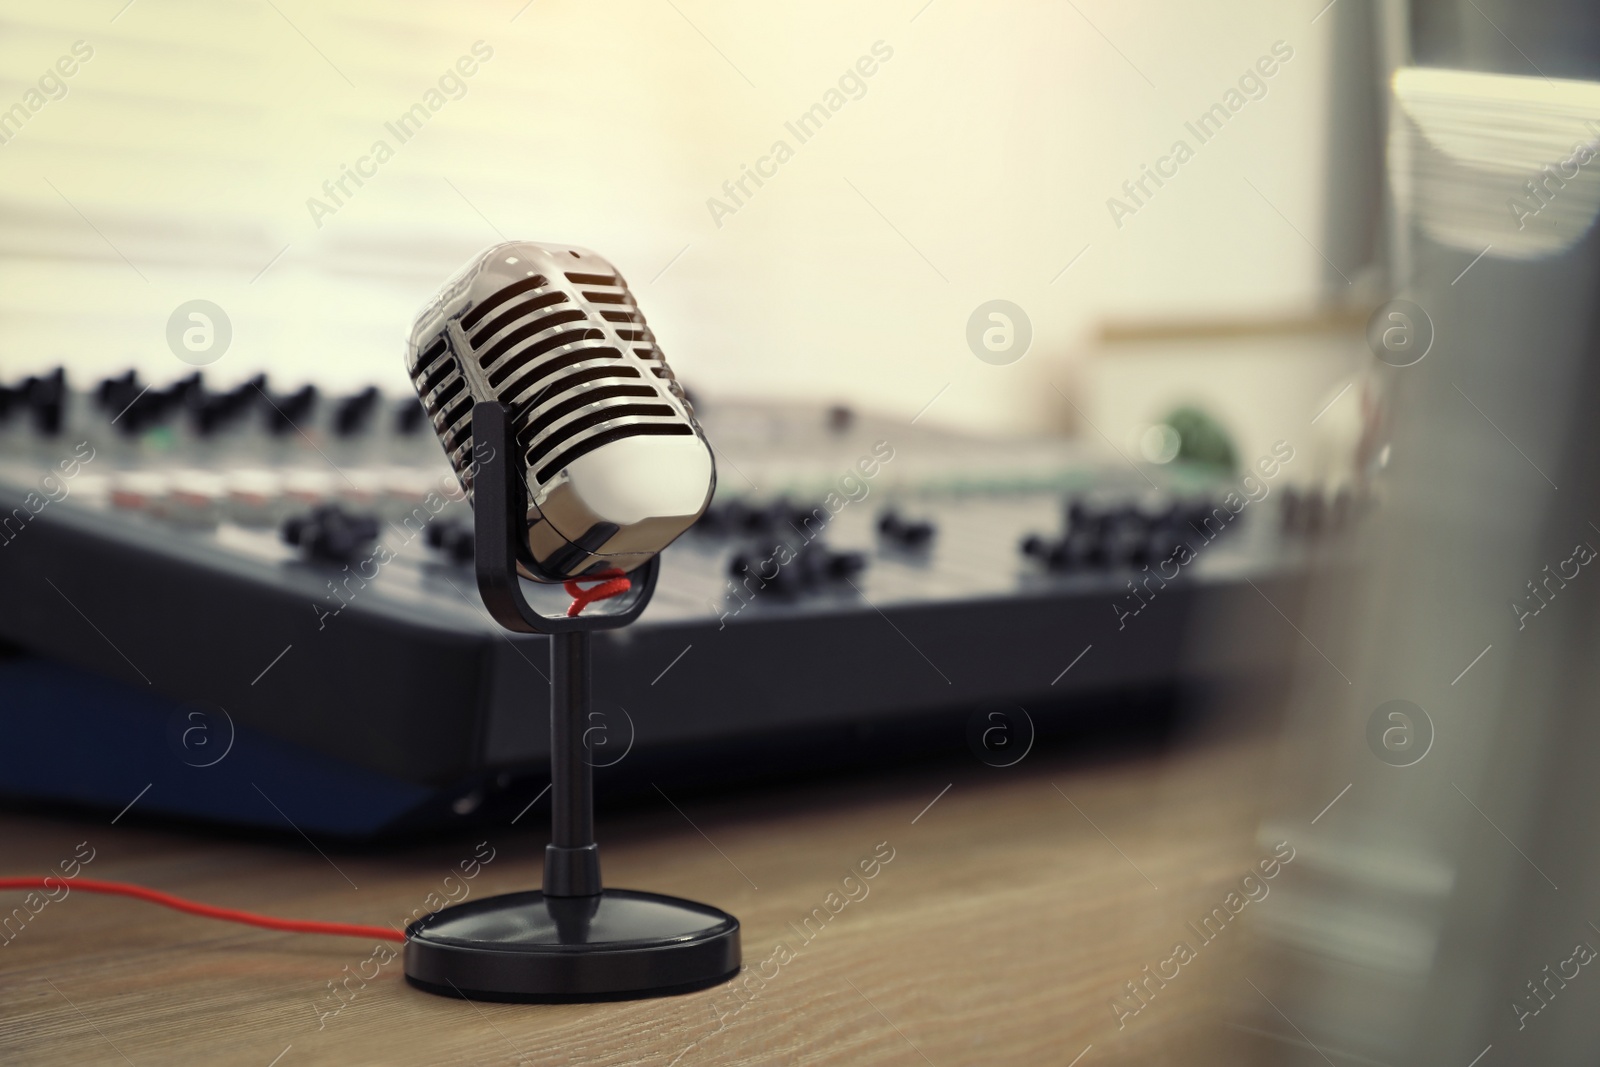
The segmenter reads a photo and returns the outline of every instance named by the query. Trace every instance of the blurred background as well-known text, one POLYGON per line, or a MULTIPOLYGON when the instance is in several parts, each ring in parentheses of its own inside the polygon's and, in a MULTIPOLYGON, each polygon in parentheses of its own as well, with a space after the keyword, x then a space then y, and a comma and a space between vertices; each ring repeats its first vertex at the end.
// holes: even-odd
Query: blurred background
MULTIPOLYGON (((1096 346, 1107 321, 1276 319, 1312 315, 1330 305, 1329 266, 1317 252, 1328 231, 1330 18, 1312 25, 1272 4, 1233 3, 1183 16, 1136 4, 1089 12, 1047 3, 902 11, 843 4, 765 11, 645 4, 603 15, 579 3, 448 10, 426 5, 166 5, 96 24, 75 13, 11 9, 3 45, 11 103, 80 38, 95 54, 4 146, 4 359, 11 375, 47 370, 66 357, 84 379, 136 367, 148 378, 176 375, 162 332, 170 308, 197 297, 222 305, 236 326, 233 348, 208 373, 222 386, 268 368, 287 385, 402 387, 402 329, 443 278, 483 246, 511 237, 574 241, 607 254, 635 287, 676 370, 705 396, 786 396, 861 404, 909 419, 947 383, 929 421, 990 430, 1065 429, 1073 413, 1045 383, 1064 379, 1096 346), (971 308, 996 297, 1019 304, 1033 322, 1032 358, 1001 371, 974 362, 962 337, 971 308), (1201 144, 1185 129, 1279 43, 1288 58, 1213 143, 1201 144), (1107 206, 1182 138, 1196 155, 1136 216, 1113 217, 1107 206), (787 128, 830 93, 847 102, 804 142, 787 128), (432 91, 425 127, 403 142, 390 127, 432 91), (1069 50, 1063 42, 1099 32, 1123 45, 1069 50), (475 44, 484 56, 470 77, 454 70, 475 44), (324 191, 357 164, 374 176, 324 191), (760 163, 772 177, 731 187, 760 163), (381 140, 394 154, 381 164, 371 158, 381 140), (95 291, 92 308, 66 294, 95 291)), ((1288 379, 1268 363, 1233 383, 1260 407, 1258 376, 1288 379)), ((1332 377, 1297 361, 1316 389, 1332 377)), ((1354 286, 1362 266, 1336 256, 1354 286)))
MULTIPOLYGON (((954 759, 1021 771, 1036 733, 1048 758, 1185 760, 1184 752, 1229 753, 1199 791, 1232 804, 1225 854, 1247 860, 1143 915, 1163 920, 1247 913, 1205 1007, 1206 1052, 1150 1022, 1163 968, 1189 966, 1155 934, 1119 956, 1089 993, 1101 1055, 1118 1040, 1186 1062, 1491 1065, 1593 1062, 1600 911, 1594 778, 1600 500, 1594 477, 1596 216, 1600 194, 1600 12, 1575 0, 1235 0, 1179 10, 1147 2, 814 4, 773 8, 700 3, 214 4, 112 0, 70 8, 5 5, 0 24, 0 379, 9 515, 0 564, 13 751, 0 786, 14 801, 115 810, 147 780, 152 811, 229 826, 275 822, 246 790, 188 774, 212 757, 184 732, 197 709, 318 836, 360 840, 518 812, 540 789, 545 739, 519 712, 543 646, 505 641, 471 602, 470 512, 456 499, 405 527, 447 468, 413 408, 401 350, 415 312, 474 253, 504 239, 568 242, 601 252, 624 274, 718 451, 720 489, 709 516, 665 556, 661 592, 634 634, 602 648, 600 698, 625 711, 629 758, 600 782, 627 798, 658 780, 702 787, 954 759), (72 775, 36 758, 63 730, 110 731, 147 762, 128 773, 78 753, 72 775), (1218 903, 1252 862, 1289 849, 1288 872, 1247 909, 1218 903), (761 561, 825 506, 828 537, 772 578, 761 561), (357 589, 345 575, 398 536, 403 561, 357 589), (394 647, 411 649, 385 682, 338 671, 394 647), (224 636, 209 621, 220 589, 249 616, 224 636), (81 476, 58 463, 82 437, 99 449, 81 476), (48 589, 89 553, 100 573, 48 589), (459 736, 434 736, 440 706, 461 720, 459 736)), ((1160 805, 1191 787, 1184 769, 1120 810, 1151 851, 1178 857, 1188 834, 1160 805)))

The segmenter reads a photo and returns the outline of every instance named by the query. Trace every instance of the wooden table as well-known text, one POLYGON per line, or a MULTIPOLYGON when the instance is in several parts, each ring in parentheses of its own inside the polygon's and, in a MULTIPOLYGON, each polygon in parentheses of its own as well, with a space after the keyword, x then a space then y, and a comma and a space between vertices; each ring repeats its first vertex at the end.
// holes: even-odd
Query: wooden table
MULTIPOLYGON (((600 821, 607 883, 685 896, 721 906, 742 919, 749 990, 742 1000, 728 987, 663 1000, 563 1007, 463 1003, 418 992, 364 940, 282 934, 195 918, 129 900, 75 893, 42 909, 0 953, 0 1064, 463 1065, 467 1064, 610 1065, 838 1064, 843 1065, 1186 1065, 1235 1061, 1216 1051, 1228 1037, 1215 1003, 1235 949, 1221 937, 1120 1030, 1111 1001, 1170 949, 1266 852, 1255 842, 1263 746, 1234 740, 1112 758, 1036 753, 1016 767, 944 766, 715 800, 687 798, 600 821), (880 847, 894 856, 865 887, 845 885, 848 869, 880 847), (796 928, 819 907, 829 918, 807 944, 796 928), (798 952, 784 963, 773 949, 781 941, 798 952)), ((518 825, 397 852, 317 852, 299 837, 264 843, 97 818, 0 813, 1 874, 46 874, 86 839, 96 854, 85 876, 132 881, 217 904, 299 918, 393 925, 424 909, 429 893, 478 896, 537 886, 547 800, 518 825), (483 840, 494 857, 469 882, 458 869, 483 840)), ((3 893, 6 913, 23 894, 3 893)))

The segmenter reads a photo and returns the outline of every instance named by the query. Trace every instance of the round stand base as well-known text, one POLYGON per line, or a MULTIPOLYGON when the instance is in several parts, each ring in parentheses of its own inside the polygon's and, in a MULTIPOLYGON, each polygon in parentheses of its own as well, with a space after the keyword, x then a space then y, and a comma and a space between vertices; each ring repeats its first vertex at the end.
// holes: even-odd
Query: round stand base
POLYGON ((590 897, 547 897, 540 891, 507 894, 453 906, 421 918, 406 929, 405 971, 408 982, 428 992, 474 1000, 525 1002, 590 1002, 645 998, 693 992, 734 978, 741 967, 740 927, 737 918, 707 905, 647 892, 609 889, 590 897))

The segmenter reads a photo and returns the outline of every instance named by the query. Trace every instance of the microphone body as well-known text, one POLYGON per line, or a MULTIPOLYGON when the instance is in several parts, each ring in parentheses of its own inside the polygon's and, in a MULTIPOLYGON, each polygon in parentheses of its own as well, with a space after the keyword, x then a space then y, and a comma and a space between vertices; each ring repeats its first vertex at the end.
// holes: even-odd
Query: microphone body
POLYGON ((506 894, 438 910, 406 928, 406 980, 430 992, 474 999, 544 1002, 596 1001, 667 995, 724 983, 740 974, 740 922, 722 910, 657 894, 604 888, 594 834, 593 771, 584 740, 591 718, 591 631, 624 627, 647 607, 659 567, 658 553, 702 515, 715 488, 712 452, 622 278, 605 259, 582 249, 517 241, 492 247, 450 280, 420 315, 410 337, 407 367, 424 407, 473 506, 478 585, 487 611, 509 630, 550 635, 551 831, 541 891, 506 894), (630 603, 585 616, 580 597, 564 617, 553 617, 528 603, 522 578, 555 583, 611 568, 632 571, 630 603))
POLYGON ((702 515, 715 489, 715 467, 710 447, 621 274, 603 257, 579 247, 528 242, 494 245, 453 276, 419 314, 409 340, 407 370, 469 501, 477 468, 471 418, 476 402, 496 400, 507 408, 517 455, 508 458, 526 490, 525 536, 518 537, 518 574, 536 581, 555 582, 609 568, 631 571, 661 551, 702 515))

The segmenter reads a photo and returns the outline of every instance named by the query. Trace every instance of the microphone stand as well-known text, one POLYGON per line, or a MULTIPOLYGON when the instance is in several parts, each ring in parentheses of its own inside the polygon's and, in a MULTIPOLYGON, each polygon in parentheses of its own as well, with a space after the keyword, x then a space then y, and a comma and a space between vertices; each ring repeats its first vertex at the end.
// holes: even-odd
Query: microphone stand
POLYGON ((590 633, 583 631, 551 635, 551 762, 552 838, 545 855, 544 893, 548 896, 575 897, 590 896, 602 891, 593 814, 593 766, 584 756, 582 738, 589 718, 591 679, 590 633))
POLYGON ((473 481, 478 586, 490 615, 507 630, 550 636, 552 841, 546 848, 543 888, 471 901, 424 916, 406 928, 405 972, 408 982, 429 992, 475 1000, 535 1002, 596 1002, 681 994, 735 978, 741 966, 740 925, 735 917, 714 907, 658 894, 603 887, 594 833, 593 768, 582 743, 591 703, 591 632, 628 625, 638 617, 652 596, 660 562, 655 557, 633 572, 631 595, 595 604, 595 615, 543 616, 528 603, 515 563, 526 534, 527 497, 517 466, 518 449, 507 411, 498 401, 478 402, 473 409, 473 447, 488 458, 479 459, 473 481))

